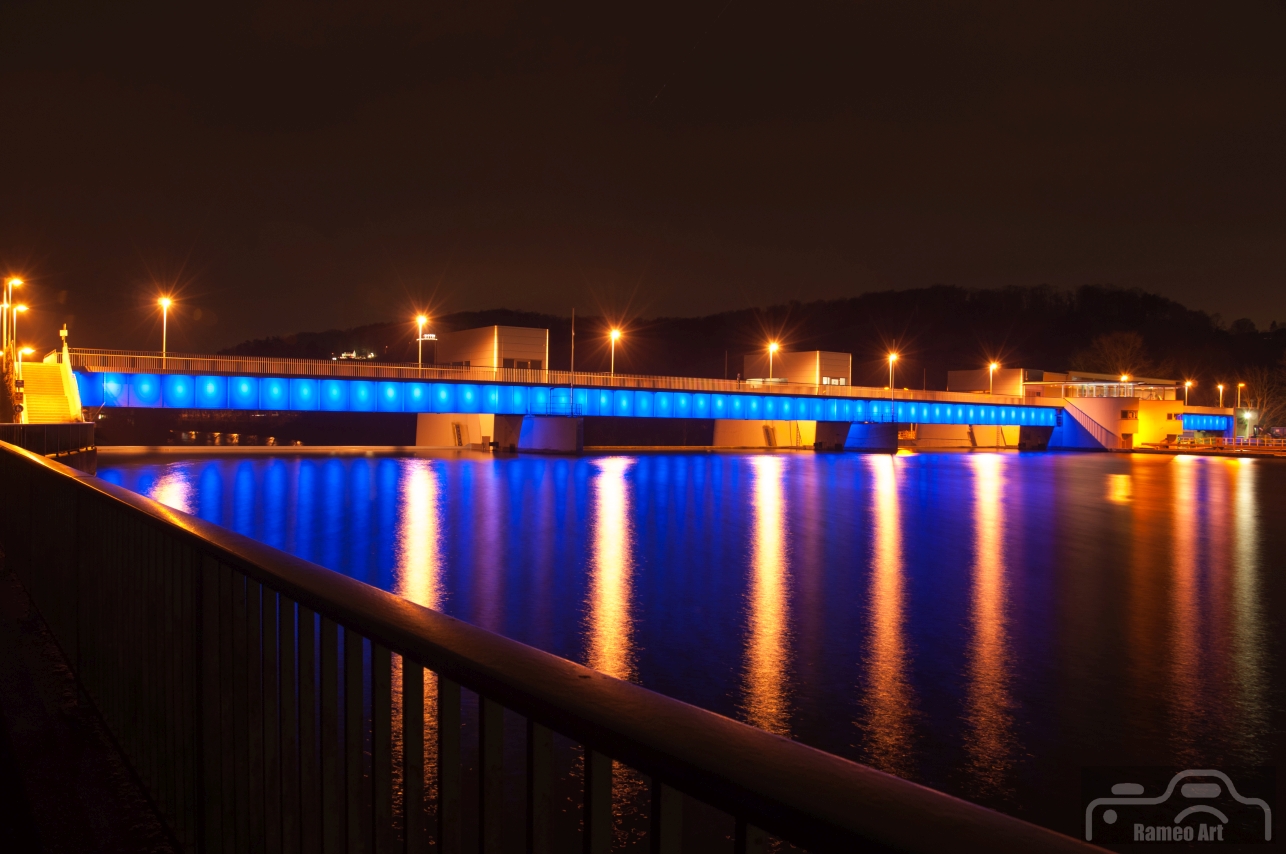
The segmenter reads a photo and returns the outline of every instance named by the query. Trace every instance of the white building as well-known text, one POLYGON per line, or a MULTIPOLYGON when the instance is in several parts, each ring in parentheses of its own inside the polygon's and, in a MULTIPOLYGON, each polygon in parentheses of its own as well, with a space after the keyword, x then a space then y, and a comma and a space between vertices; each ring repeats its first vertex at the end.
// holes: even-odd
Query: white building
POLYGON ((540 370, 548 368, 549 331, 545 329, 499 326, 489 326, 480 328, 442 333, 438 336, 435 359, 435 364, 458 367, 509 368, 540 370))
MULTIPOLYGON (((780 381, 813 385, 851 385, 852 354, 826 351, 804 351, 794 352, 780 351, 772 355, 771 378, 780 381)), ((769 357, 766 353, 750 354, 743 358, 743 378, 749 380, 768 379, 770 374, 769 357)))

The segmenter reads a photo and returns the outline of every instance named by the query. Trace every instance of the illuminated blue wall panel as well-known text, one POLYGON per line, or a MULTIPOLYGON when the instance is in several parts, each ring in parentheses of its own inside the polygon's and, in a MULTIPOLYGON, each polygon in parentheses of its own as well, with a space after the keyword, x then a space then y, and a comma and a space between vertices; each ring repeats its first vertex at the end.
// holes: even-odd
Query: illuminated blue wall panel
POLYGON ((160 376, 148 374, 133 374, 129 380, 128 405, 134 407, 158 407, 162 405, 160 376))
POLYGON ((172 408, 192 408, 195 403, 195 382, 191 376, 173 374, 162 377, 162 406, 172 408))
POLYGON ((259 408, 259 388, 258 379, 251 377, 233 377, 228 379, 228 406, 233 409, 250 410, 259 408))
POLYGON ((289 409, 303 411, 317 410, 320 405, 319 383, 315 379, 298 378, 289 380, 289 391, 288 395, 289 409))
POLYGON ((613 415, 627 417, 633 415, 633 392, 622 390, 616 390, 613 395, 613 415))
POLYGON ((404 410, 404 382, 383 381, 378 383, 377 392, 377 406, 379 412, 400 412, 404 410))
POLYGON ((436 413, 452 413, 457 411, 456 404, 456 385, 447 383, 433 383, 432 388, 432 411, 436 413))
POLYGON ((378 388, 376 382, 356 380, 348 382, 349 388, 349 410, 360 412, 376 412, 378 388))
POLYGON ((494 385, 484 385, 480 387, 480 411, 484 413, 493 414, 501 412, 501 387, 494 385))
POLYGON ((265 377, 259 380, 260 408, 267 410, 281 410, 289 408, 289 381, 283 378, 265 377))
POLYGON ((105 374, 76 371, 74 373, 82 406, 91 407, 101 406, 105 404, 104 385, 105 374))
POLYGON ((480 412, 481 394, 478 384, 461 384, 457 386, 456 393, 457 412, 470 414, 480 412))
POLYGON ((656 392, 654 398, 654 416, 664 418, 673 417, 674 413, 673 402, 673 393, 669 392, 656 392))
POLYGON ((693 408, 693 394, 686 392, 676 392, 673 396, 673 404, 675 417, 687 418, 692 416, 693 408))
POLYGON ((1219 432, 1226 432, 1230 427, 1230 420, 1228 416, 1185 413, 1182 416, 1183 430, 1188 431, 1219 432))
POLYGON ((634 391, 634 411, 635 417, 653 417, 654 413, 654 392, 648 391, 634 391))
POLYGON ((709 417, 716 418, 728 418, 727 394, 711 394, 709 397, 709 417))
POLYGON ((228 382, 226 377, 212 376, 197 376, 194 381, 195 395, 194 407, 204 409, 224 409, 228 407, 228 382))
POLYGON ((423 413, 432 411, 432 385, 428 383, 418 382, 405 383, 404 396, 404 407, 407 412, 423 413))
POLYGON ((595 393, 588 389, 584 388, 573 389, 572 398, 572 413, 579 415, 589 412, 594 401, 600 393, 595 393))
POLYGON ((319 395, 320 399, 320 408, 324 411, 349 411, 349 385, 346 381, 329 379, 320 381, 319 395))
POLYGON ((128 399, 131 376, 117 373, 104 373, 103 377, 104 399, 106 406, 129 406, 128 399))

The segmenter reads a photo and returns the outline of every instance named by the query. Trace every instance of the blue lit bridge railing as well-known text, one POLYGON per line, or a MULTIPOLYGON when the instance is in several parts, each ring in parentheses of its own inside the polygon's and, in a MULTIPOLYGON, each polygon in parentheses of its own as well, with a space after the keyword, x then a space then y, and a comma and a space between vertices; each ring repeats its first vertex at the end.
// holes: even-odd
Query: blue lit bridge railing
POLYGON ((568 851, 550 832, 567 805, 555 797, 555 763, 569 740, 583 749, 583 771, 574 773, 581 822, 571 847, 603 854, 613 845, 613 761, 646 775, 652 787, 647 821, 653 852, 681 851, 683 804, 696 798, 733 818, 737 853, 765 850, 766 833, 813 851, 900 851, 1089 852, 1097 848, 671 699, 445 616, 16 448, 0 443, 0 548, 51 629, 73 670, 183 849, 196 852, 273 851, 425 852, 500 851, 505 828, 518 828, 526 852, 568 851), (526 721, 520 750, 506 750, 505 712, 526 721), (523 787, 523 807, 506 801, 506 782, 523 787), (465 789, 465 768, 471 755, 478 785, 465 789), (475 696, 479 717, 464 722, 475 696))

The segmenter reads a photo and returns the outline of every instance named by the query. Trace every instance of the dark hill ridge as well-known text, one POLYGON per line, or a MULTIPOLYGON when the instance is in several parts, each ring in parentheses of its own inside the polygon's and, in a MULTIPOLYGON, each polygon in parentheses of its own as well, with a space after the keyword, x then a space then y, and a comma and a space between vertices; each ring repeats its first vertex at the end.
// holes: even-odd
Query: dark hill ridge
MULTIPOLYGON (((1144 360, 1133 371, 1198 380, 1200 395, 1252 368, 1276 368, 1286 348, 1286 326, 1260 331, 1247 319, 1225 325, 1219 318, 1141 290, 1088 285, 1069 291, 1043 286, 987 290, 935 285, 921 289, 872 293, 853 298, 731 311, 704 317, 636 319, 623 323, 625 334, 617 349, 617 371, 627 373, 721 377, 738 375, 743 354, 758 350, 775 338, 786 349, 823 349, 854 353, 854 383, 881 386, 887 384, 887 352, 898 351, 898 386, 945 388, 947 370, 981 366, 994 357, 1004 364, 1057 370, 1071 367, 1118 371, 1103 337, 1120 332, 1141 345, 1144 360)), ((356 349, 372 350, 381 360, 415 361, 414 324, 406 321, 248 341, 222 352, 231 354, 323 358, 356 349)), ((570 317, 496 309, 434 317, 430 331, 441 332, 495 324, 550 328, 550 367, 566 369, 570 360, 570 317)), ((577 316, 577 369, 607 370, 606 320, 599 316, 577 316)))

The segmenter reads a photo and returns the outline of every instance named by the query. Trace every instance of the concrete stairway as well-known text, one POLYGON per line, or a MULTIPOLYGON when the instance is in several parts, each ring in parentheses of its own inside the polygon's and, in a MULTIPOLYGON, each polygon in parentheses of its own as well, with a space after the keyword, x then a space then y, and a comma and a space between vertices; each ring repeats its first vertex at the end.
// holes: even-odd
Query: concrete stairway
POLYGON ((29 362, 22 365, 22 375, 24 382, 24 404, 27 423, 60 423, 80 420, 78 416, 72 414, 72 405, 64 385, 63 371, 58 363, 29 362))

